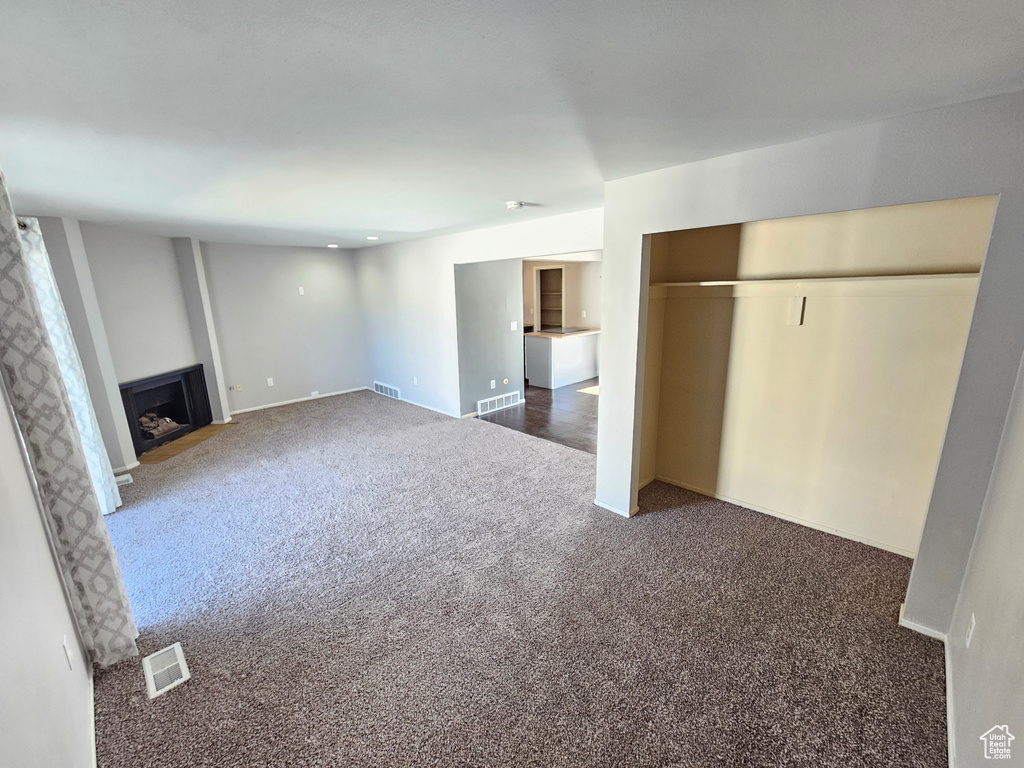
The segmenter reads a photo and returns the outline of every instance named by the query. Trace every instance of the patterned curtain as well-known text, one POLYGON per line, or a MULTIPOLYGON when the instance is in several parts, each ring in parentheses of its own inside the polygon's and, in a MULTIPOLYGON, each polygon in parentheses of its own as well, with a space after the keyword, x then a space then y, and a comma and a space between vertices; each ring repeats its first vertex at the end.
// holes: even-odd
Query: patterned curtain
POLYGON ((68 587, 72 611, 93 662, 106 666, 138 653, 135 642, 138 632, 86 460, 81 439, 55 353, 49 339, 3 179, 0 174, 0 375, 28 450, 43 507, 42 512, 56 549, 58 570, 68 587))
POLYGON ((65 384, 83 446, 92 481, 100 501, 102 514, 111 514, 121 503, 120 494, 102 438, 90 397, 83 367, 76 348, 68 319, 60 297, 37 219, 20 217, 18 221, 23 255, 28 266, 47 331, 65 384))

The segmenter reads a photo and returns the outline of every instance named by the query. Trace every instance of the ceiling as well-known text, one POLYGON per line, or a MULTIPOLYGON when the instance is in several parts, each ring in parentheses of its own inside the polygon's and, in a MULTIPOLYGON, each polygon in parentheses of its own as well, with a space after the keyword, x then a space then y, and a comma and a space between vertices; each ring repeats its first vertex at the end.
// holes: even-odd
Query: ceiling
POLYGON ((749 148, 777 143, 891 116, 1024 88, 1024 4, 1020 0, 778 1, 570 0, 485 2, 398 0, 5 0, 0 55, 0 158, 16 210, 27 215, 65 215, 126 225, 156 233, 235 242, 359 246, 372 234, 387 242, 600 206, 605 180, 749 148), (539 204, 512 213, 504 210, 507 199, 539 204))

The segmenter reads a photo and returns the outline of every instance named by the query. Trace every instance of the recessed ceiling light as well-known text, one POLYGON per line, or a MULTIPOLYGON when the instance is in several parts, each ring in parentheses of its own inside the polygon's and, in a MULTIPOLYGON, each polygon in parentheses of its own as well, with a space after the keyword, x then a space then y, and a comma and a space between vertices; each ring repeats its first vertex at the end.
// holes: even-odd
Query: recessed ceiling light
POLYGON ((339 248, 339 244, 335 243, 331 243, 326 246, 333 249, 339 248))
POLYGON ((367 235, 366 240, 371 241, 375 241, 379 240, 379 236, 368 236, 367 235))

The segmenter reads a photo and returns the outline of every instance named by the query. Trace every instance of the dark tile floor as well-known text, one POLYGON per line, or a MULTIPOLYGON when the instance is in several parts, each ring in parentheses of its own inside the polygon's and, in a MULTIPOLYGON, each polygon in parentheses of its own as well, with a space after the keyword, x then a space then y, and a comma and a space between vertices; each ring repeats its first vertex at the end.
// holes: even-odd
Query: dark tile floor
POLYGON ((525 403, 480 418, 506 427, 596 455, 598 396, 578 391, 598 385, 599 380, 595 378, 552 390, 527 385, 525 393, 525 403))

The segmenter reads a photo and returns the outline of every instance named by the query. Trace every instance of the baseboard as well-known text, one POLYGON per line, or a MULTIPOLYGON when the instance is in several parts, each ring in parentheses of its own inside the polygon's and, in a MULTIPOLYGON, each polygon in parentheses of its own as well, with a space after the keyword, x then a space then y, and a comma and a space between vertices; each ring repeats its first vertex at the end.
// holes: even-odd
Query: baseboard
POLYGON ((231 416, 238 414, 251 412, 303 402, 362 391, 370 389, 364 386, 346 390, 315 395, 263 405, 231 411, 231 416))
POLYGON ((462 418, 459 416, 434 407, 429 406, 406 399, 402 399, 401 402, 405 402, 409 404, 447 416, 455 418, 462 418))
POLYGON ((136 460, 137 461, 132 462, 125 466, 116 468, 112 468, 112 472, 116 475, 125 473, 140 466, 140 462, 136 460))
POLYGON ((657 478, 652 476, 646 480, 640 482, 638 486, 638 490, 641 490, 652 482, 654 482, 657 478))
POLYGON ((635 506, 628 513, 618 508, 595 499, 594 504, 603 509, 607 510, 624 517, 629 518, 636 514, 639 510, 639 506, 635 506))
POLYGON ((910 620, 906 619, 904 614, 905 608, 905 604, 901 603, 898 624, 903 627, 919 633, 928 637, 939 640, 945 643, 948 635, 910 620))
POLYGON ((94 670, 90 666, 89 677, 90 681, 89 694, 90 718, 90 730, 92 754, 92 764, 93 768, 98 768, 96 729, 95 712, 95 695, 94 670))
POLYGON ((479 416, 478 412, 474 412, 462 415, 461 419, 475 418, 479 416))
POLYGON ((221 425, 225 424, 230 423, 232 420, 230 416, 226 417, 228 418, 222 420, 214 419, 211 423, 221 425))
POLYGON ((949 642, 944 642, 945 650, 945 667, 946 689, 947 719, 947 734, 948 764, 949 768, 955 768, 956 762, 956 755, 954 737, 955 731, 953 706, 952 683, 951 652, 949 642))
POLYGON ((913 559, 916 557, 916 553, 896 547, 853 533, 821 524, 808 519, 752 504, 752 503, 693 486, 662 476, 655 476, 657 480, 707 496, 734 504, 738 506, 792 522, 841 537, 913 559))

